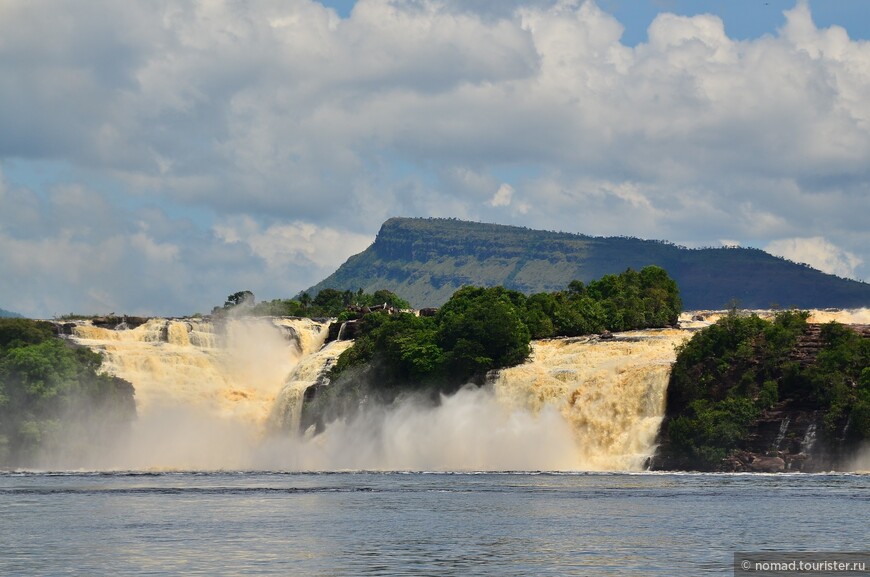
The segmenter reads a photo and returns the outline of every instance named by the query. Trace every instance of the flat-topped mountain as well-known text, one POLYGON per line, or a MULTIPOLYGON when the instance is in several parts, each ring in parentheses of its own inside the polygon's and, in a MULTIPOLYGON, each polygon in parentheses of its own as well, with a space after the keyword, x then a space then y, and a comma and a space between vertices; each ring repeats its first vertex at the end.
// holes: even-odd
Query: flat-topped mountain
POLYGON ((325 288, 356 291, 361 288, 368 292, 383 288, 393 291, 416 307, 439 306, 448 300, 455 290, 466 285, 491 286, 500 285, 527 293, 562 290, 575 278, 585 282, 632 268, 638 270, 648 265, 661 266, 678 282, 685 309, 723 308, 736 301, 744 308, 768 308, 772 306, 811 308, 849 308, 870 306, 870 284, 842 278, 750 248, 715 248, 689 249, 666 242, 625 237, 597 237, 451 219, 391 218, 383 224, 373 244, 364 251, 351 257, 331 275, 307 291, 313 295, 325 288))

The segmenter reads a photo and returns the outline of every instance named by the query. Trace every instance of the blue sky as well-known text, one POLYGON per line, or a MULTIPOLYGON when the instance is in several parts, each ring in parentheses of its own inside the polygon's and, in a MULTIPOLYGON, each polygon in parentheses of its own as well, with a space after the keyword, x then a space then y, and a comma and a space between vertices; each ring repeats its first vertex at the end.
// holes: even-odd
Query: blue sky
POLYGON ((372 242, 381 223, 391 216, 440 216, 599 235, 629 235, 695 246, 751 245, 847 278, 870 279, 870 165, 870 3, 863 0, 634 0, 362 0, 355 2, 300 0, 160 0, 148 4, 89 0, 71 5, 46 0, 7 0, 0 5, 0 299, 0 307, 43 318, 70 312, 180 315, 208 311, 238 289, 253 290, 259 298, 289 297, 315 283, 372 242))
MULTIPOLYGON (((720 16, 730 37, 742 39, 756 38, 765 34, 772 34, 785 23, 783 11, 793 7, 795 2, 788 0, 599 0, 597 5, 614 16, 624 25, 623 43, 632 46, 647 40, 647 28, 660 12, 672 12, 680 15, 689 16, 708 13, 720 16)), ((817 0, 812 5, 814 21, 821 27, 836 25, 846 26, 851 38, 864 39, 870 38, 870 22, 866 0, 830 0, 822 2, 817 0)), ((344 18, 349 17, 356 0, 325 0, 323 4, 333 8, 344 18)))

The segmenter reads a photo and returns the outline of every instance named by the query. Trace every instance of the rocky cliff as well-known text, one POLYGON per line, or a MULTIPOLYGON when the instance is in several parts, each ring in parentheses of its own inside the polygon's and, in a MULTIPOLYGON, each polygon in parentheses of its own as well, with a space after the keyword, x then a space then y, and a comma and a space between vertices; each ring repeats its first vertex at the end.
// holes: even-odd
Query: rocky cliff
MULTIPOLYGON (((780 358, 771 353, 771 344, 783 335, 768 327, 754 333, 747 331, 728 345, 725 352, 706 347, 702 358, 685 361, 693 353, 691 343, 680 352, 669 385, 666 416, 659 433, 659 448, 650 463, 651 468, 662 470, 696 469, 741 472, 825 471, 846 468, 862 444, 868 441, 869 381, 870 325, 827 325, 808 323, 796 330, 797 336, 780 358), (693 394, 686 392, 685 378, 697 382, 693 394), (721 366, 721 373, 713 375, 716 365, 721 366)), ((740 327, 725 328, 722 334, 740 332, 740 327)))

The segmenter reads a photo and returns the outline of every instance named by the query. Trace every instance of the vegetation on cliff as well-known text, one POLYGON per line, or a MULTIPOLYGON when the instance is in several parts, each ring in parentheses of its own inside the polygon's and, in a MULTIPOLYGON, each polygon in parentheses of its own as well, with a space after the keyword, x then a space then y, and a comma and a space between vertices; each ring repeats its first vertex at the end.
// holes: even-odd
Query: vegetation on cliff
POLYGON ((392 218, 383 224, 374 243, 363 252, 351 257, 332 274, 307 291, 311 296, 326 288, 348 290, 386 288, 400 295, 416 307, 435 307, 443 304, 462 286, 501 286, 528 294, 562 290, 574 278, 586 282, 630 268, 639 270, 648 265, 657 265, 667 270, 679 285, 684 306, 689 309, 720 309, 736 299, 745 308, 770 308, 773 303, 789 307, 813 308, 866 306, 870 301, 870 284, 828 275, 803 264, 794 263, 752 248, 713 248, 689 249, 665 242, 625 237, 598 237, 447 219, 392 218))
POLYGON ((819 418, 823 438, 854 446, 870 437, 870 340, 853 330, 837 323, 822 325, 820 346, 812 358, 800 357, 798 343, 809 328, 806 321, 808 314, 800 311, 783 311, 770 322, 755 315, 742 316, 733 311, 715 324, 700 331, 679 348, 668 387, 667 416, 664 432, 664 450, 672 468, 715 470, 723 467, 723 460, 736 450, 751 450, 753 424, 767 411, 774 409, 807 409, 819 418))
POLYGON ((135 417, 134 388, 127 382, 98 372, 103 361, 100 355, 84 347, 72 347, 56 336, 51 323, 22 319, 0 319, 0 466, 24 466, 33 464, 41 452, 59 450, 74 452, 98 442, 99 438, 114 435, 135 417))

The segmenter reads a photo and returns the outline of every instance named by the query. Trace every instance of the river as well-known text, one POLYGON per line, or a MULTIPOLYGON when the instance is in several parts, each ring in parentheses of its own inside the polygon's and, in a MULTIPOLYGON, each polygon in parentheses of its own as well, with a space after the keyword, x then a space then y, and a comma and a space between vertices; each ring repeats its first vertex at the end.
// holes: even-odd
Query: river
POLYGON ((441 473, 355 472, 319 473, 253 472, 101 472, 87 473, 8 472, 0 474, 0 576, 85 575, 89 576, 264 575, 342 576, 347 575, 478 575, 519 576, 542 575, 732 575, 732 554, 736 551, 861 551, 870 543, 870 474, 761 475, 582 473, 441 473))

